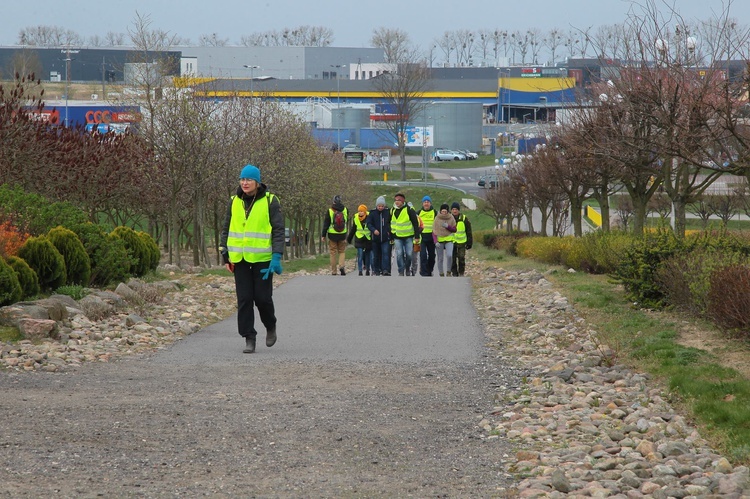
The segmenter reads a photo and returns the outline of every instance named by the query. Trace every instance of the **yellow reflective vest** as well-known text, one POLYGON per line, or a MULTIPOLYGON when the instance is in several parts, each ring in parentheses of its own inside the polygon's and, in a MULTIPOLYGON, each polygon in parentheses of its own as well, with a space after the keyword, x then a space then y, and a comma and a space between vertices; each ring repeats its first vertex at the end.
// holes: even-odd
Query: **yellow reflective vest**
POLYGON ((424 225, 422 232, 424 234, 431 234, 434 220, 437 212, 433 209, 428 210, 419 210, 418 215, 421 219, 424 225))
POLYGON ((409 208, 404 205, 397 218, 395 214, 395 208, 391 208, 391 229, 394 235, 394 236, 402 238, 409 237, 414 235, 414 228, 409 216, 409 208))
POLYGON ((229 261, 235 263, 245 260, 250 263, 270 261, 272 256, 272 227, 270 221, 270 204, 273 199, 274 194, 266 193, 264 199, 257 199, 254 203, 250 212, 246 214, 243 200, 237 196, 233 196, 230 223, 227 241, 227 246, 229 261))
POLYGON ((354 221, 356 229, 355 234, 356 238, 360 239, 365 238, 369 241, 371 238, 371 233, 369 228, 366 223, 360 220, 359 217, 355 217, 354 221))
POLYGON ((465 216, 462 214, 460 214, 456 223, 456 231, 453 235, 453 239, 454 243, 458 244, 467 243, 467 238, 465 222, 465 216))

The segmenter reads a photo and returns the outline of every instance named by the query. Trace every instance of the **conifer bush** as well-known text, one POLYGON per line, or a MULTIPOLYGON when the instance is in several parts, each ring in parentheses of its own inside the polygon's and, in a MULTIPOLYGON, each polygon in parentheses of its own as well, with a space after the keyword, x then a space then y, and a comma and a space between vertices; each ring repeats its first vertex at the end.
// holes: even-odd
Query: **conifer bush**
POLYGON ((39 282, 40 290, 43 292, 52 290, 58 288, 66 283, 66 270, 64 258, 46 236, 30 237, 19 250, 17 255, 21 258, 36 272, 39 282))
POLYGON ((8 305, 16 302, 20 300, 22 296, 22 289, 15 271, 6 263, 4 259, 0 258, 0 306, 8 305))
POLYGON ((76 225, 71 228, 80 238, 90 259, 91 265, 91 274, 89 284, 103 287, 111 283, 126 281, 129 276, 132 262, 124 242, 120 239, 108 233, 102 226, 88 222, 83 224, 76 225))
POLYGON ((59 226, 50 230, 47 236, 50 241, 57 249, 63 257, 66 265, 66 283, 69 285, 88 285, 91 273, 91 268, 90 259, 79 237, 72 230, 59 226))
POLYGON ((32 298, 38 295, 40 291, 38 279, 35 271, 22 259, 15 256, 7 257, 7 263, 16 273, 22 292, 21 300, 32 298))
POLYGON ((161 256, 159 248, 151 235, 145 232, 140 231, 136 233, 141 239, 146 247, 147 259, 147 270, 154 271, 157 269, 161 256))
POLYGON ((130 274, 137 277, 145 275, 148 270, 149 257, 146 245, 136 232, 132 228, 124 226, 119 226, 113 230, 111 234, 115 237, 123 241, 131 260, 131 265, 129 271, 130 274))

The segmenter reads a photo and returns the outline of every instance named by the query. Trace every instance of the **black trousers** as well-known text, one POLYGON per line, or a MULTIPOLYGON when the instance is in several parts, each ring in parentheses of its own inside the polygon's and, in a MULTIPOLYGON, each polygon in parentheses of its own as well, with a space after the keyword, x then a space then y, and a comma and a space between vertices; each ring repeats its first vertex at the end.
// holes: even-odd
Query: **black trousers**
POLYGON ((420 262, 420 276, 430 276, 433 272, 436 260, 436 248, 432 233, 427 233, 422 235, 421 241, 420 262))
POLYGON ((465 263, 466 247, 466 243, 459 244, 454 244, 452 256, 451 274, 454 276, 463 276, 465 271, 465 263))
POLYGON ((273 289, 273 274, 269 275, 268 279, 264 280, 260 271, 269 267, 270 262, 263 262, 251 264, 243 260, 234 265, 234 274, 238 306, 238 312, 237 317, 239 334, 244 337, 255 338, 257 334, 254 325, 254 306, 258 308, 261 321, 267 330, 276 325, 275 309, 272 297, 273 289))

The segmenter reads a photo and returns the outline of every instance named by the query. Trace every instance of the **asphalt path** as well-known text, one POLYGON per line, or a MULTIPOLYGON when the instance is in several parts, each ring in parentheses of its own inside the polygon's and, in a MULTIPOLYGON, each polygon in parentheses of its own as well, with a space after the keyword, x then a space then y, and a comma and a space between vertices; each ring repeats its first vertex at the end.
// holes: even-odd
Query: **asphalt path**
POLYGON ((237 333, 236 315, 189 336, 161 354, 159 362, 181 364, 214 364, 256 362, 264 358, 278 360, 419 362, 423 361, 460 362, 478 360, 483 342, 483 333, 472 304, 470 280, 465 277, 391 277, 360 276, 350 274, 346 276, 302 276, 293 278, 274 291, 278 340, 272 348, 265 347, 265 331, 256 313, 256 328, 259 332, 256 353, 251 355, 238 355, 244 346, 244 341, 237 333))

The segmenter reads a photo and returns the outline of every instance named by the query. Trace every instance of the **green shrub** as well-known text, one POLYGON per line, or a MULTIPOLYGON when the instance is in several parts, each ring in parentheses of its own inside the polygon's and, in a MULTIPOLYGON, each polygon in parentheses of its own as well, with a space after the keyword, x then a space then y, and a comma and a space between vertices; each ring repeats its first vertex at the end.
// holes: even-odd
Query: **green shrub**
POLYGON ((111 283, 126 281, 130 274, 130 269, 132 265, 132 261, 129 255, 124 241, 107 233, 102 226, 88 222, 71 228, 81 240, 90 259, 91 265, 91 274, 89 284, 102 287, 111 283))
POLYGON ((59 287, 55 290, 55 294, 65 295, 70 297, 76 300, 79 300, 88 294, 83 286, 77 285, 68 285, 59 287))
POLYGON ((72 231, 61 226, 50 230, 47 236, 50 241, 57 249, 63 257, 66 265, 66 283, 71 284, 75 284, 88 285, 91 274, 91 268, 90 259, 79 237, 72 231))
POLYGON ((51 229, 58 226, 70 227, 87 222, 87 216, 82 210, 67 202, 51 202, 42 196, 25 192, 21 189, 2 185, 0 189, 0 210, 12 216, 14 223, 22 232, 26 232, 34 236, 39 236, 45 234, 51 229))
POLYGON ((35 271, 21 258, 14 256, 10 256, 7 260, 8 265, 15 271, 22 290, 22 295, 20 299, 23 300, 37 296, 39 294, 40 290, 38 278, 35 271))
POLYGON ((153 238, 147 232, 138 231, 137 234, 141 239, 146 247, 147 262, 146 269, 154 272, 158 267, 161 256, 159 248, 153 238))
POLYGON ((664 293, 654 278, 660 265, 667 259, 682 250, 683 246, 670 229, 658 229, 634 240, 626 249, 615 273, 615 277, 621 281, 629 298, 641 306, 648 307, 661 307, 664 303, 664 293))
POLYGON ((43 236, 29 238, 18 251, 18 257, 22 258, 36 273, 39 281, 39 285, 42 292, 58 288, 66 283, 66 270, 64 258, 51 242, 43 236))
POLYGON ((0 257, 0 306, 8 305, 16 302, 20 300, 22 296, 22 289, 15 271, 0 257))
POLYGON ((125 226, 119 226, 113 230, 111 234, 115 237, 121 239, 124 243, 131 260, 131 265, 129 271, 130 274, 137 277, 145 275, 148 270, 149 256, 147 246, 134 230, 125 226))
POLYGON ((610 274, 615 272, 627 249, 632 244, 633 236, 625 232, 619 231, 612 231, 608 232, 596 231, 587 234, 575 240, 570 249, 564 256, 566 265, 575 269, 595 274, 610 274))
POLYGON ((748 258, 741 253, 734 251, 726 251, 712 247, 699 247, 691 249, 687 248, 667 259, 660 265, 655 274, 655 281, 664 294, 666 304, 688 312, 697 316, 705 316, 707 312, 709 295, 714 274, 719 270, 728 267, 747 263, 748 258))
POLYGON ((563 254, 567 252, 573 243, 573 237, 560 238, 556 237, 529 237, 518 241, 516 245, 516 250, 518 256, 553 265, 558 265, 563 263, 563 254))

